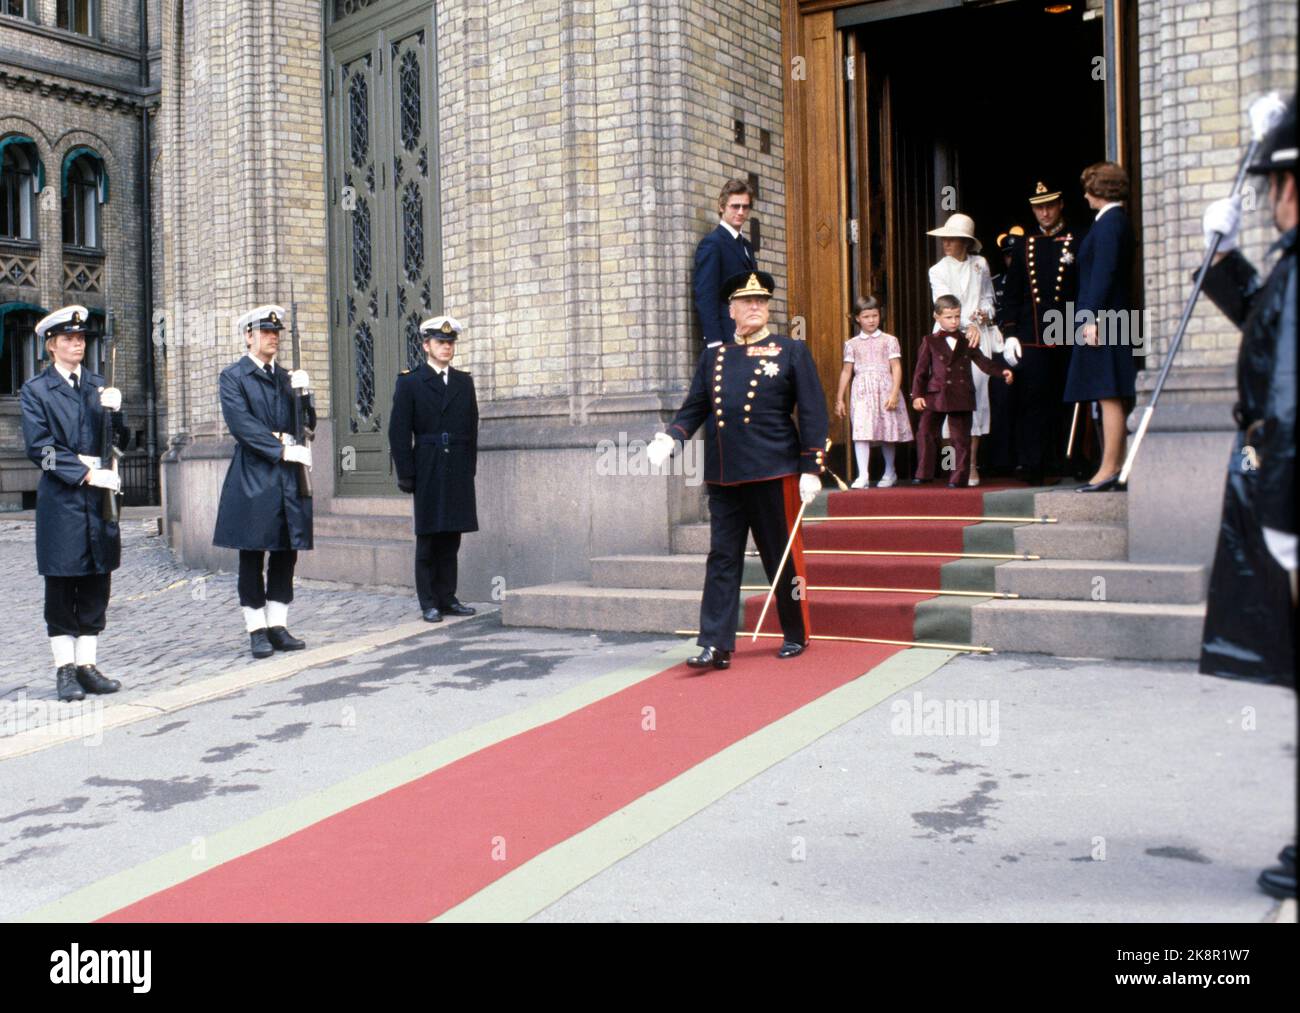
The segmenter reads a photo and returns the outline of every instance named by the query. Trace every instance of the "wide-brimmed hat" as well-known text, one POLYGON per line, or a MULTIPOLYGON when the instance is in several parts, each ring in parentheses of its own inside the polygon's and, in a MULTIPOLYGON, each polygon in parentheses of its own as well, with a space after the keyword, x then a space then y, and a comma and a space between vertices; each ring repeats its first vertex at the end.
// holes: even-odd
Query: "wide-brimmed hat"
POLYGON ((928 231, 928 235, 943 238, 967 238, 973 241, 972 252, 979 253, 982 249, 982 245, 975 235, 975 224, 972 218, 964 214, 957 213, 950 216, 942 227, 928 231))

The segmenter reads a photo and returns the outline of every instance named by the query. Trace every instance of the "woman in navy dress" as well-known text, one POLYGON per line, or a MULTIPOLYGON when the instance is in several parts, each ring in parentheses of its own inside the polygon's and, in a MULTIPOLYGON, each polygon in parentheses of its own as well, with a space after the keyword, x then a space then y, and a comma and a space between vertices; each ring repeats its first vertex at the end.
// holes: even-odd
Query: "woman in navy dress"
POLYGON ((1135 239, 1123 202, 1128 197, 1129 183, 1126 171, 1116 163, 1100 162, 1085 169, 1081 177, 1085 198, 1098 215, 1079 248, 1079 292, 1075 311, 1090 314, 1075 318, 1086 321, 1073 348, 1064 394, 1065 402, 1099 402, 1102 416, 1103 459, 1095 475, 1078 491, 1087 492, 1123 489, 1118 480, 1126 450, 1126 413, 1135 395, 1135 347, 1140 348, 1141 337, 1135 315, 1131 314, 1130 282, 1135 239))

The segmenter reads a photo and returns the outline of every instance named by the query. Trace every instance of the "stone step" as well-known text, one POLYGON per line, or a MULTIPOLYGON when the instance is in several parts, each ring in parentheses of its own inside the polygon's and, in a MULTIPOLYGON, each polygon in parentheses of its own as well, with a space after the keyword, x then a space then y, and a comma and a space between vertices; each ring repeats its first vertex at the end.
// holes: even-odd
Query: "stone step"
POLYGON ((343 582, 352 584, 414 587, 414 541, 409 537, 405 540, 324 537, 316 536, 313 551, 299 553, 296 573, 305 578, 343 582))
POLYGON ((1125 492, 1081 494, 1073 490, 1068 491, 1037 493, 1034 497, 1034 516, 1047 516, 1055 518, 1062 522, 1081 522, 1125 524, 1127 520, 1128 496, 1125 492))
POLYGON ((1073 522, 1048 525, 1038 524, 1021 525, 1015 528, 1014 539, 1016 552, 1040 555, 1045 559, 1120 560, 1127 558, 1127 527, 1123 525, 1073 522))
POLYGON ((314 534, 319 537, 359 540, 370 540, 375 539, 391 541, 407 540, 413 547, 414 540, 412 519, 409 512, 401 517, 380 515, 370 517, 343 513, 324 512, 313 516, 314 534))
POLYGON ((502 604, 502 621, 504 625, 567 629, 581 629, 670 634, 677 629, 695 629, 698 625, 702 589, 688 590, 597 587, 584 582, 564 582, 509 590, 502 604))
POLYGON ((329 502, 329 512, 336 514, 345 514, 371 517, 378 516, 393 516, 411 518, 411 496, 399 493, 391 496, 335 496, 329 502))
POLYGON ((1136 563, 1120 560, 1043 560, 1007 563, 995 568, 995 586, 998 591, 1018 594, 1023 598, 1088 601, 1183 604, 1190 605, 1205 601, 1209 570, 1203 565, 1136 563))
POLYGON ((594 587, 689 590, 699 591, 704 584, 706 554, 676 554, 672 555, 633 555, 593 557, 591 561, 591 583, 594 587))
POLYGON ((977 604, 971 611, 971 642, 1005 652, 1041 653, 1070 658, 1088 658, 1186 661, 1198 659, 1205 612, 1205 605, 1143 603, 997 599, 977 604))

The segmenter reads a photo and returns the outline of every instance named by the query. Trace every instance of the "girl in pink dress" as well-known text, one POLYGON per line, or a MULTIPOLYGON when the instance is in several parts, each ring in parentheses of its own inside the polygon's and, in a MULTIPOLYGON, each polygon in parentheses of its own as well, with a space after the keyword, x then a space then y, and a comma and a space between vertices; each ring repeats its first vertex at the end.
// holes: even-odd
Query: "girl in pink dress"
POLYGON ((880 330, 879 326, 881 317, 879 303, 873 296, 857 298, 851 318, 860 331, 845 344, 842 370, 835 409, 837 418, 845 417, 845 392, 852 380, 851 407, 852 436, 859 476, 852 484, 854 489, 867 487, 871 446, 880 446, 884 457, 885 469, 877 487, 885 488, 897 484, 894 444, 911 441, 913 436, 906 408, 900 394, 902 382, 901 349, 897 338, 880 330))

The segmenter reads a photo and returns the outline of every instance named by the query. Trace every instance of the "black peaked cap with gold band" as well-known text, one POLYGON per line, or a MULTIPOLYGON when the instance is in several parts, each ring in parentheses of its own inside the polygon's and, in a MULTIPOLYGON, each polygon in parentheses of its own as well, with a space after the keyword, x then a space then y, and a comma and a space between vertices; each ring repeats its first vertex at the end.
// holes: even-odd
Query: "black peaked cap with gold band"
POLYGON ((722 296, 729 301, 736 298, 751 297, 771 298, 775 294, 776 286, 773 277, 765 271, 745 271, 732 276, 725 281, 721 289, 722 296))
POLYGON ((1052 189, 1045 183, 1040 180, 1036 183, 1034 193, 1027 199, 1031 205, 1038 205, 1051 203, 1062 198, 1062 191, 1052 189))

